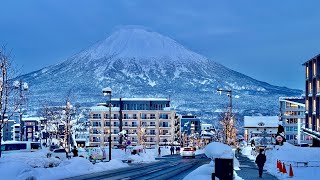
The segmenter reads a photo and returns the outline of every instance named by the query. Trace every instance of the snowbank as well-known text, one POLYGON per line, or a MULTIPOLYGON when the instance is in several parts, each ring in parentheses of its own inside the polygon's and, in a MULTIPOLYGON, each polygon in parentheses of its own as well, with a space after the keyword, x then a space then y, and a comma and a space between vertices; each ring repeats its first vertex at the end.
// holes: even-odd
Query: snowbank
POLYGON ((222 143, 216 142, 212 142, 205 147, 204 152, 207 157, 213 160, 216 158, 225 158, 232 159, 234 156, 233 152, 231 147, 222 143))
MULTIPOLYGON (((214 170, 215 166, 213 161, 212 160, 209 164, 203 165, 199 167, 187 175, 183 180, 193 180, 197 179, 202 180, 207 180, 211 179, 212 173, 214 170)), ((234 170, 234 179, 237 180, 243 180, 242 178, 238 176, 236 172, 234 170)), ((215 179, 217 180, 220 179, 216 177, 215 179)), ((237 159, 236 161, 238 161, 237 159)))
MULTIPOLYGON (((285 179, 289 178, 287 174, 283 175, 283 174, 278 172, 276 165, 277 159, 285 163, 287 172, 289 172, 289 165, 292 164, 293 168, 294 177, 289 179, 318 179, 320 176, 319 165, 320 167, 320 158, 319 151, 320 153, 320 148, 310 147, 300 147, 294 146, 285 142, 283 146, 274 146, 272 150, 266 150, 265 152, 267 159, 266 163, 264 167, 269 173, 275 176, 280 179, 285 179), (308 162, 309 167, 304 167, 303 164, 299 164, 298 168, 296 162, 308 162), (319 166, 317 167, 310 167, 311 166, 319 166)), ((256 157, 256 153, 252 153, 251 147, 244 147, 242 150, 242 154, 246 155, 250 159, 254 161, 256 157)))
POLYGON ((69 160, 61 160, 54 158, 47 158, 46 155, 48 151, 46 150, 40 150, 36 152, 13 153, 7 154, 3 154, 3 156, 0 160, 0 172, 2 179, 22 179, 35 178, 38 180, 50 180, 61 179, 74 176, 108 170, 125 167, 129 166, 118 159, 115 159, 109 162, 99 162, 94 165, 86 159, 78 157, 73 158, 69 160), (57 166, 55 167, 49 167, 51 166, 57 166))

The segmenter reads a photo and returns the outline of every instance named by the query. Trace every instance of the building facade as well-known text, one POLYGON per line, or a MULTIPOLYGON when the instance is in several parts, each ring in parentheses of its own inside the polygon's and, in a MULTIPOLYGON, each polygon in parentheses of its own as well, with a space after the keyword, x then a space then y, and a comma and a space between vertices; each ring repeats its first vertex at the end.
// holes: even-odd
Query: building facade
POLYGON ((305 67, 305 78, 306 76, 305 85, 305 110, 306 108, 305 117, 306 121, 305 126, 306 127, 302 128, 303 132, 308 135, 312 137, 312 142, 313 146, 315 146, 319 147, 320 145, 320 98, 320 55, 318 55, 303 64, 305 67))
POLYGON ((281 97, 280 99, 279 97, 280 107, 280 121, 281 121, 285 131, 285 135, 286 141, 292 144, 303 143, 311 143, 311 141, 310 136, 307 136, 302 133, 301 132, 301 127, 305 127, 305 98, 301 97, 281 97))
POLYGON ((162 98, 120 98, 120 99, 111 99, 112 108, 110 117, 109 109, 106 104, 100 104, 100 106, 96 106, 91 108, 90 116, 89 145, 94 146, 108 146, 110 133, 111 133, 111 140, 112 146, 119 145, 143 145, 150 147, 157 145, 163 145, 173 143, 178 141, 176 124, 177 126, 179 119, 174 109, 170 108, 170 101, 162 98), (119 133, 125 130, 126 134, 124 138, 119 133))
POLYGON ((4 126, 3 124, 2 133, 2 140, 4 141, 8 141, 13 140, 13 127, 15 123, 15 121, 13 120, 4 120, 5 122, 4 126))
POLYGON ((187 146, 192 145, 192 146, 199 145, 198 141, 201 139, 201 122, 199 117, 192 115, 182 115, 181 118, 180 122, 181 130, 181 141, 183 146, 187 146))
POLYGON ((273 142, 277 133, 279 122, 279 117, 277 116, 244 116, 244 138, 247 142, 251 141, 249 140, 256 137, 262 137, 265 135, 263 134, 265 131, 266 135, 264 136, 268 137, 273 142))
POLYGON ((41 121, 45 119, 44 118, 38 117, 23 117, 22 119, 21 126, 22 132, 21 132, 23 139, 23 141, 37 141, 40 139, 41 121))

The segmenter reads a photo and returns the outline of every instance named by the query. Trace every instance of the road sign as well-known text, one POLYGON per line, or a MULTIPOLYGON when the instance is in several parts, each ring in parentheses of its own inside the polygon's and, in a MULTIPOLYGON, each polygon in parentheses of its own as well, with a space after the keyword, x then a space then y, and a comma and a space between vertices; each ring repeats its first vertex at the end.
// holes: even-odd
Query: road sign
POLYGON ((127 145, 130 145, 131 143, 132 142, 128 140, 127 143, 127 145))

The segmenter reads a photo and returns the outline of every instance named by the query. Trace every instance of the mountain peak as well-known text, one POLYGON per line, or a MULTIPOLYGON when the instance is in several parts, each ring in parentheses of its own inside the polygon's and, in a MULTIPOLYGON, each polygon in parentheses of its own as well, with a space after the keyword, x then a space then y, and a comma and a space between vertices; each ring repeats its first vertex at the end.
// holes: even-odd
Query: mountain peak
POLYGON ((156 32, 151 31, 144 28, 134 26, 132 27, 127 27, 119 29, 115 31, 109 36, 105 39, 97 43, 88 49, 80 53, 81 56, 89 56, 93 59, 100 59, 105 57, 130 58, 135 58, 146 59, 153 58, 172 59, 195 60, 206 59, 206 58, 185 48, 174 40, 170 38, 160 34, 156 32))

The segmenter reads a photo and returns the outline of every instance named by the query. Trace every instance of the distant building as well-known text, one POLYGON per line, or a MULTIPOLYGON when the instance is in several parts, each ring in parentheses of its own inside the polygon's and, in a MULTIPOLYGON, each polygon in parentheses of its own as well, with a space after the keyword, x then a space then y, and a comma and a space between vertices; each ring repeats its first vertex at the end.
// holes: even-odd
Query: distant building
POLYGON ((113 146, 120 144, 120 139, 119 132, 125 130, 127 133, 125 138, 123 138, 121 144, 139 145, 143 144, 147 146, 163 145, 176 142, 178 138, 176 133, 178 129, 176 126, 179 120, 175 110, 170 107, 170 101, 162 98, 121 98, 119 99, 112 99, 111 118, 111 125, 110 123, 109 108, 104 106, 106 104, 99 104, 103 106, 96 106, 91 108, 90 117, 90 128, 89 132, 90 136, 89 144, 93 146, 107 146, 109 143, 108 139, 110 132, 112 137, 111 141, 113 146), (111 127, 111 133, 110 130, 110 125, 111 127))
POLYGON ((311 141, 310 136, 307 136, 302 133, 298 133, 300 129, 301 132, 301 127, 305 127, 305 98, 301 97, 300 98, 296 97, 281 97, 280 99, 279 97, 280 105, 280 121, 281 121, 285 131, 285 135, 286 141, 292 144, 296 144, 300 141, 300 143, 311 143, 311 141), (300 140, 299 140, 298 139, 298 135, 300 136, 300 140), (299 125, 299 121, 300 123, 300 128, 299 125))
POLYGON ((303 127, 302 129, 304 133, 312 137, 312 142, 313 146, 320 147, 320 105, 319 107, 320 101, 320 55, 318 55, 303 64, 305 67, 306 71, 305 76, 306 74, 305 85, 305 98, 306 96, 305 104, 306 108, 305 117, 306 121, 304 129, 303 127))
POLYGON ((193 133, 201 133, 201 123, 200 118, 194 115, 182 115, 181 118, 181 133, 189 135, 193 133))
POLYGON ((22 120, 21 124, 22 128, 21 127, 22 131, 21 133, 23 138, 23 141, 37 141, 40 139, 41 121, 45 118, 39 117, 23 117, 22 120))
POLYGON ((181 141, 183 146, 189 146, 191 143, 194 147, 195 146, 197 142, 196 140, 201 138, 201 122, 199 117, 192 115, 182 115, 181 118, 180 122, 181 130, 181 141))
POLYGON ((5 122, 4 126, 3 124, 2 133, 2 140, 4 141, 8 141, 13 140, 13 126, 15 123, 15 121, 13 120, 4 120, 5 122))
POLYGON ((278 129, 279 120, 278 116, 244 116, 244 139, 248 142, 251 138, 256 137, 262 137, 264 130, 267 134, 267 136, 273 139, 274 139, 278 129))
POLYGON ((211 124, 209 124, 201 123, 201 131, 207 131, 214 130, 214 126, 211 124))
POLYGON ((209 124, 201 123, 201 138, 204 144, 205 145, 206 145, 215 140, 215 141, 217 140, 216 131, 213 125, 211 124, 209 124))
POLYGON ((21 133, 20 132, 21 128, 20 130, 20 125, 21 124, 17 123, 13 125, 12 133, 13 135, 12 139, 15 141, 20 141, 21 139, 20 140, 21 133))

